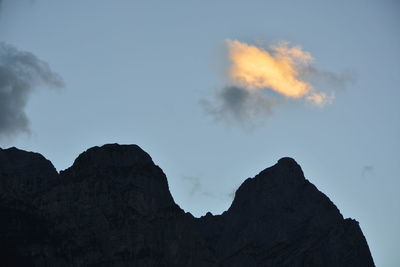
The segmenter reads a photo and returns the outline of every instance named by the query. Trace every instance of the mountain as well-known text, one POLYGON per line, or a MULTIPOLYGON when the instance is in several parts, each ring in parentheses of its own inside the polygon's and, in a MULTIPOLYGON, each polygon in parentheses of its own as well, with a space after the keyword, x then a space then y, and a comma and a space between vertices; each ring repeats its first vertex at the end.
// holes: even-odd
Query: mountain
POLYGON ((363 267, 374 266, 367 242, 356 220, 343 218, 336 206, 322 193, 304 177, 301 167, 291 158, 282 158, 273 166, 246 180, 237 190, 231 207, 221 215, 214 216, 209 213, 199 219, 182 210, 174 201, 169 191, 167 179, 162 170, 154 164, 150 156, 136 145, 107 144, 101 147, 93 147, 79 155, 71 167, 58 173, 52 163, 39 154, 13 148, 0 150, 0 258, 3 266, 195 266, 236 267, 269 266, 340 266, 363 267))

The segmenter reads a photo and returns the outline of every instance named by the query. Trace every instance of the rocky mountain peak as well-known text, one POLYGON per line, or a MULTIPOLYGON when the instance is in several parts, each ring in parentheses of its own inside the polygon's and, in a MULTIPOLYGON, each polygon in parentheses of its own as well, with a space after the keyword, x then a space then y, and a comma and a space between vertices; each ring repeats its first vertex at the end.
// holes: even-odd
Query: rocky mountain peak
POLYGON ((0 233, 0 257, 6 266, 175 266, 214 267, 271 266, 357 266, 368 267, 374 265, 368 246, 357 221, 343 218, 336 206, 321 192, 305 178, 300 166, 292 158, 282 158, 273 166, 262 171, 253 178, 248 178, 238 189, 231 207, 221 215, 214 216, 210 213, 200 218, 195 218, 178 207, 171 196, 165 174, 139 146, 110 144, 99 147, 90 148, 76 159, 73 166, 58 174, 51 163, 41 155, 12 148, 0 151, 0 233))
POLYGON ((71 168, 77 169, 104 168, 112 167, 117 168, 132 167, 136 167, 142 165, 150 165, 154 164, 150 156, 143 150, 139 146, 135 145, 106 144, 100 147, 96 146, 91 148, 80 154, 74 162, 71 168))
POLYGON ((54 182, 56 176, 58 175, 56 170, 51 162, 38 153, 24 151, 13 147, 6 149, 0 149, 0 193, 8 195, 18 196, 18 198, 28 198, 30 202, 32 197, 48 190, 54 182))

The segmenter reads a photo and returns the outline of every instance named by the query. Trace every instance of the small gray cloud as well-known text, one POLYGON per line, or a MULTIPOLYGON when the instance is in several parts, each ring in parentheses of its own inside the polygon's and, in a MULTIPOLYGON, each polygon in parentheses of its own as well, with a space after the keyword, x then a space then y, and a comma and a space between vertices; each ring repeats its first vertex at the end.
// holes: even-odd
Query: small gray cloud
POLYGON ((201 180, 199 177, 191 176, 183 176, 182 179, 184 182, 189 184, 190 188, 189 193, 190 197, 199 196, 201 196, 209 198, 213 198, 221 200, 225 200, 225 196, 221 195, 211 192, 205 188, 201 182, 201 180))
POLYGON ((189 193, 191 196, 198 193, 202 191, 202 187, 200 183, 200 179, 198 177, 188 176, 183 176, 182 178, 185 182, 190 184, 190 189, 189 193))
POLYGON ((363 167, 361 172, 361 176, 364 177, 370 176, 374 175, 374 166, 370 165, 367 165, 363 167))
MULTIPOLYGON (((263 123, 265 119, 272 115, 275 108, 288 100, 280 97, 272 92, 267 88, 255 90, 250 90, 237 86, 228 86, 219 90, 213 100, 204 100, 200 101, 207 114, 213 116, 217 121, 221 121, 229 123, 239 123, 246 128, 252 128, 263 123)), ((327 71, 320 70, 311 66, 303 70, 301 76, 317 87, 324 88, 327 92, 331 92, 332 98, 337 92, 345 90, 351 84, 355 83, 356 79, 356 74, 351 71, 346 71, 339 74, 327 71)))
POLYGON ((212 115, 216 120, 231 123, 239 122, 246 127, 253 127, 262 122, 262 119, 272 114, 273 112, 273 108, 280 102, 275 98, 266 96, 263 91, 258 90, 253 92, 237 86, 229 86, 221 89, 213 100, 202 100, 201 102, 207 114, 212 115))
POLYGON ((29 132, 29 120, 25 110, 29 98, 35 88, 43 86, 51 88, 59 88, 64 86, 63 82, 60 76, 52 71, 47 63, 39 59, 33 54, 29 52, 20 51, 11 45, 0 42, 0 138, 5 137, 11 137, 22 132, 29 132))
POLYGON ((236 188, 234 189, 228 194, 228 198, 232 200, 235 198, 237 188, 236 190, 236 188))

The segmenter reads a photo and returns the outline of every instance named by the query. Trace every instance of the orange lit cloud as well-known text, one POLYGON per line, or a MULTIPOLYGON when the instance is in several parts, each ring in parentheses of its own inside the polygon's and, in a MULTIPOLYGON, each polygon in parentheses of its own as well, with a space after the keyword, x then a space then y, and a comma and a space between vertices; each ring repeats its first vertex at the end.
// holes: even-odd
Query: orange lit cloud
POLYGON ((268 50, 251 45, 235 40, 227 40, 229 58, 231 62, 229 73, 230 78, 235 85, 243 88, 249 91, 259 90, 263 88, 268 88, 288 98, 303 98, 318 106, 322 107, 333 100, 333 96, 328 96, 324 93, 318 93, 308 81, 302 79, 301 74, 310 68, 313 59, 311 55, 299 46, 289 47, 288 42, 281 42, 274 46, 270 46, 268 50))
POLYGON ((312 55, 298 46, 293 46, 284 41, 278 43, 274 45, 262 47, 248 44, 235 40, 226 40, 227 50, 227 56, 229 63, 227 70, 228 80, 226 84, 217 90, 214 98, 204 99, 200 102, 207 114, 212 116, 218 121, 229 123, 238 123, 246 129, 252 129, 256 126, 262 125, 266 118, 274 114, 278 108, 282 107, 288 99, 303 100, 317 107, 322 107, 333 102, 336 93, 346 88, 349 83, 354 82, 354 73, 348 72, 336 73, 319 69, 314 64, 312 55))

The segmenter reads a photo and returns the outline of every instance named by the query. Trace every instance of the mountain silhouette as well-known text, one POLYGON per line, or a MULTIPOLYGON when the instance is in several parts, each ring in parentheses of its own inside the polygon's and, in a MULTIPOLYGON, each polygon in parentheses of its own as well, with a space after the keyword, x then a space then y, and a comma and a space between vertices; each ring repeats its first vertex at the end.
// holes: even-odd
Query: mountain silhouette
POLYGON ((374 266, 367 242, 356 220, 343 218, 338 209, 329 199, 304 177, 301 167, 292 158, 282 158, 273 166, 262 171, 253 178, 248 178, 237 190, 230 208, 222 214, 214 216, 210 213, 198 219, 182 210, 175 202, 169 190, 166 176, 160 168, 154 164, 150 156, 137 145, 108 144, 100 147, 93 147, 79 155, 71 167, 58 173, 52 163, 39 154, 12 148, 0 150, 0 261, 2 266, 192 266, 238 267, 267 266, 336 266, 363 267, 374 266))

